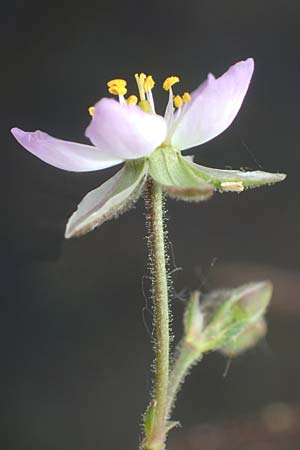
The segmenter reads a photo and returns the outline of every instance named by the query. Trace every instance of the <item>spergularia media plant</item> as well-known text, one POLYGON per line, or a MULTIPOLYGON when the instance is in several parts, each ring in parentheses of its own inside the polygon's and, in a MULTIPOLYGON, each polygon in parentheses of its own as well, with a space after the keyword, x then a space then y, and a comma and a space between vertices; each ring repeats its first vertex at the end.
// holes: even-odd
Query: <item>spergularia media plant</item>
POLYGON ((85 133, 93 145, 87 145, 56 139, 41 131, 27 132, 17 128, 12 129, 13 135, 23 147, 45 162, 61 169, 78 172, 101 170, 116 165, 123 164, 122 168, 110 179, 84 197, 66 224, 65 238, 80 236, 129 209, 142 194, 145 200, 148 231, 149 265, 151 272, 155 338, 154 343, 155 358, 153 387, 148 406, 144 415, 140 448, 144 450, 165 450, 167 433, 179 423, 171 419, 171 414, 178 391, 191 367, 201 360, 207 351, 219 351, 228 356, 233 357, 253 346, 266 334, 265 312, 272 295, 272 285, 268 282, 251 283, 235 289, 217 291, 204 295, 197 291, 192 292, 185 309, 183 337, 173 353, 170 343, 170 284, 168 280, 166 262, 167 242, 164 218, 166 196, 179 200, 198 202, 209 199, 215 192, 241 192, 248 188, 271 184, 284 180, 284 174, 255 171, 221 170, 196 164, 191 156, 184 156, 183 151, 207 142, 221 133, 232 123, 240 108, 248 88, 254 69, 254 60, 248 59, 234 65, 218 79, 211 74, 194 92, 174 95, 173 88, 181 80, 176 76, 170 76, 163 83, 163 89, 168 92, 168 102, 163 116, 156 112, 152 91, 155 83, 151 75, 135 74, 139 97, 133 95, 127 96, 126 80, 116 79, 107 82, 109 93, 118 98, 104 98, 88 109, 92 119, 85 133))

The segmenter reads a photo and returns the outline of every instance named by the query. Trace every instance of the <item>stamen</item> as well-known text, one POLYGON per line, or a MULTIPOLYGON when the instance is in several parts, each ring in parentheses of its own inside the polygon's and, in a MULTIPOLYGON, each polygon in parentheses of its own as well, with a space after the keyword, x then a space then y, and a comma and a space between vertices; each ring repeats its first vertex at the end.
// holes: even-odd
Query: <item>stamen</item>
POLYGON ((174 105, 176 108, 180 108, 183 104, 183 99, 180 95, 176 95, 173 100, 174 104, 174 105))
POLYGON ((177 76, 171 76, 167 78, 166 78, 163 84, 163 89, 167 91, 175 84, 179 82, 180 80, 181 79, 177 76))
POLYGON ((146 78, 146 74, 145 73, 142 73, 134 75, 137 76, 141 82, 144 82, 146 78))
POLYGON ((92 106, 88 108, 88 111, 89 115, 93 117, 95 108, 92 106))
POLYGON ((127 84, 126 80, 120 79, 114 79, 107 82, 107 86, 110 87, 117 86, 121 86, 126 87, 127 84))
POLYGON ((114 95, 124 95, 128 92, 127 91, 126 87, 127 83, 125 80, 121 79, 114 79, 107 82, 107 84, 109 93, 113 94, 114 95))
POLYGON ((168 126, 169 131, 172 127, 174 116, 173 96, 173 92, 171 87, 169 90, 169 97, 167 105, 165 112, 165 116, 164 116, 168 126))
POLYGON ((144 90, 147 94, 155 85, 155 83, 151 75, 147 76, 144 82, 144 90))
MULTIPOLYGON (((120 94, 118 95, 119 99, 119 103, 122 105, 126 105, 126 102, 123 94, 120 94)), ((126 91, 127 93, 127 90, 126 91)))
POLYGON ((147 100, 150 106, 151 110, 151 111, 154 115, 156 113, 155 111, 155 107, 152 93, 152 89, 148 89, 150 90, 146 93, 147 100))
POLYGON ((138 88, 141 102, 142 101, 145 100, 145 96, 144 83, 146 79, 146 75, 143 73, 137 74, 136 72, 135 77, 138 88))
POLYGON ((121 85, 116 85, 109 87, 108 92, 114 95, 125 95, 127 92, 127 90, 125 86, 121 85))
POLYGON ((187 103, 191 101, 192 99, 191 95, 187 92, 185 92, 182 97, 182 98, 185 104, 186 103, 187 103))
POLYGON ((129 96, 126 100, 126 103, 129 104, 134 104, 136 105, 138 101, 138 98, 134 95, 129 96))

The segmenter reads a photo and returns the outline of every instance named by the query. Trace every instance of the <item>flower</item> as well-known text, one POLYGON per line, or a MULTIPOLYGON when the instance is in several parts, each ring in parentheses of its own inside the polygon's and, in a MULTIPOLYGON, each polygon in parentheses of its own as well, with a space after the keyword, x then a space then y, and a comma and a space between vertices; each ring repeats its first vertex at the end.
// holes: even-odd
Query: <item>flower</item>
POLYGON ((134 94, 125 99, 127 91, 125 80, 117 79, 108 82, 108 89, 111 94, 118 96, 119 102, 111 98, 103 98, 93 107, 88 108, 92 118, 85 134, 94 146, 87 145, 56 139, 41 131, 27 132, 17 128, 12 128, 12 134, 23 147, 36 156, 49 164, 62 169, 76 172, 93 171, 125 163, 124 167, 114 176, 99 187, 86 195, 67 223, 65 238, 82 235, 126 210, 140 195, 147 177, 151 176, 169 195, 182 200, 203 200, 211 196, 215 190, 240 192, 246 188, 281 181, 286 177, 282 174, 272 174, 260 171, 248 172, 212 169, 195 164, 190 157, 182 156, 181 151, 203 144, 221 133, 232 123, 240 108, 250 82, 254 68, 254 62, 251 58, 234 65, 218 79, 211 74, 192 94, 173 95, 173 86, 180 81, 177 76, 168 77, 163 84, 163 88, 169 92, 169 100, 163 117, 156 113, 152 93, 155 84, 153 78, 142 73, 135 75, 140 97, 140 102, 134 94))

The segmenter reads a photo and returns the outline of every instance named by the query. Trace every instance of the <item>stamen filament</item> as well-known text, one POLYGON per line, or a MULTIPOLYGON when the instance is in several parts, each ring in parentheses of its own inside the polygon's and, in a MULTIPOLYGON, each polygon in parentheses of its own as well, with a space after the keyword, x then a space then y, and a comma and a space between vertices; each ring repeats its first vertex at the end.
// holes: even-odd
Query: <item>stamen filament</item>
POLYGON ((125 100, 124 95, 120 94, 118 95, 119 99, 119 103, 122 105, 126 105, 126 101, 125 100))
POLYGON ((149 102, 151 109, 151 111, 154 115, 156 112, 155 113, 155 108, 152 92, 151 88, 146 94, 147 100, 149 102))

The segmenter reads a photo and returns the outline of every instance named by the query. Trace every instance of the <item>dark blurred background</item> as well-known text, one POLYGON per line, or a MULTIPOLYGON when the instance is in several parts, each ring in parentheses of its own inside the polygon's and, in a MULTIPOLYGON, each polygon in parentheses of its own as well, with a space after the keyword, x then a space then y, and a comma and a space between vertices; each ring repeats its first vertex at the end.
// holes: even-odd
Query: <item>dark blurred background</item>
MULTIPOLYGON (((4 1, 1 6, 1 173, 2 211, 0 224, 1 242, 1 308, 0 321, 1 365, 0 378, 1 394, 0 443, 7 450, 65 450, 134 449, 138 447, 140 415, 146 406, 150 384, 151 346, 147 328, 151 327, 151 304, 145 311, 149 282, 147 278, 143 201, 133 210, 83 238, 64 242, 63 235, 65 222, 84 194, 111 176, 115 170, 78 174, 61 171, 45 164, 22 149, 10 135, 9 129, 14 125, 29 130, 40 129, 61 138, 85 143, 84 131, 89 121, 87 107, 106 94, 106 81, 114 77, 130 78, 137 70, 152 74, 158 83, 171 74, 181 75, 181 90, 192 90, 211 72, 219 76, 233 63, 251 56, 255 58, 256 66, 254 77, 240 113, 230 128, 220 136, 195 151, 197 162, 207 166, 259 169, 288 172, 288 179, 279 185, 241 193, 217 195, 205 205, 168 201, 169 232, 172 248, 171 268, 184 267, 174 274, 174 327, 178 339, 186 289, 197 287, 205 291, 215 287, 234 286, 255 279, 271 279, 275 286, 275 298, 269 313, 269 335, 257 348, 232 362, 227 376, 223 377, 227 361, 223 356, 210 355, 192 372, 180 396, 174 416, 188 429, 199 424, 256 416, 261 409, 278 402, 294 407, 300 400, 299 384, 300 370, 299 344, 300 334, 299 215, 300 67, 300 5, 298 0, 219 0, 85 1, 4 1)), ((156 102, 162 109, 167 98, 162 90, 155 89, 156 102)), ((174 441, 185 433, 185 429, 173 432, 174 441)))

